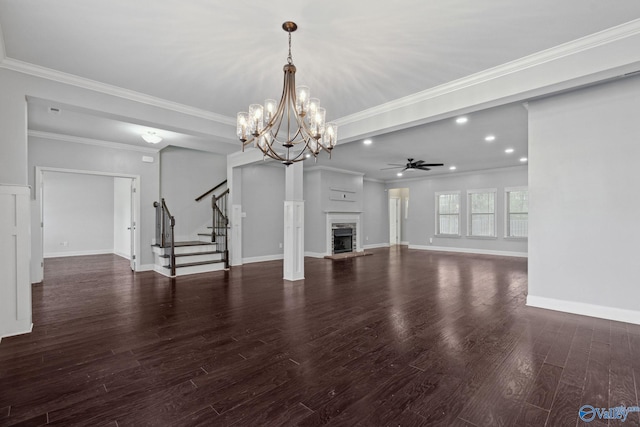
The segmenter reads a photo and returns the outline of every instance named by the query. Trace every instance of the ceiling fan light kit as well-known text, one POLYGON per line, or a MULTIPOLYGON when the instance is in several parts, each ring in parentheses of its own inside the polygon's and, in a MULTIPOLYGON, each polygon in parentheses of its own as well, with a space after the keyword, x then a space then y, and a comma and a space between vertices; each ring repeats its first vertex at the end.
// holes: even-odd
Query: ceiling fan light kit
POLYGON ((291 48, 291 33, 297 30, 297 26, 294 22, 286 21, 281 27, 288 33, 289 47, 287 62, 283 67, 284 75, 283 91, 279 102, 272 99, 267 99, 264 104, 250 104, 248 112, 238 112, 237 117, 237 136, 242 143, 242 149, 251 144, 262 151, 263 155, 279 161, 288 166, 292 163, 302 161, 312 156, 316 159, 321 150, 325 150, 331 158, 331 153, 337 142, 337 123, 326 123, 326 110, 320 106, 320 100, 316 98, 311 98, 309 87, 295 85, 295 78, 296 68, 292 61, 291 48))

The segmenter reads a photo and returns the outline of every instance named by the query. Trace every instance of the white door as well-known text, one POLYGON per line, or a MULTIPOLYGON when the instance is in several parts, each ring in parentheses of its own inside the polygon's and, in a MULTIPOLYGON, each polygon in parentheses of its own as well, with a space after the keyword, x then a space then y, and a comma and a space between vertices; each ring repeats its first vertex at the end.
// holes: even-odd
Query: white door
POLYGON ((136 271, 136 267, 137 257, 135 251, 135 235, 136 231, 135 212, 136 188, 135 183, 137 182, 133 179, 131 179, 130 204, 130 224, 131 224, 129 228, 130 232, 130 266, 133 271, 136 271))
POLYGON ((400 206, 401 206, 399 198, 389 198, 389 219, 390 241, 390 245, 395 245, 400 244, 400 238, 401 234, 400 225, 400 206))

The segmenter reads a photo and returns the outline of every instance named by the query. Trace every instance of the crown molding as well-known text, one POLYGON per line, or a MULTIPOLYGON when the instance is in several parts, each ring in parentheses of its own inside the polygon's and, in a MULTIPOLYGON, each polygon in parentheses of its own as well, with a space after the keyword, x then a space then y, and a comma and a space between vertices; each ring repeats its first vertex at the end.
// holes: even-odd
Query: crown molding
POLYGON ((156 154, 161 150, 147 147, 141 147, 120 143, 73 136, 48 132, 29 130, 27 135, 30 137, 35 137, 44 139, 75 143, 96 146, 104 147, 112 149, 135 151, 139 152, 156 154))
POLYGON ((17 72, 97 92, 144 104, 216 122, 225 125, 230 125, 235 126, 236 120, 230 117, 222 115, 198 108, 170 101, 131 90, 66 73, 14 59, 5 56, 0 63, 0 67, 17 72))
POLYGON ((365 176, 363 179, 365 181, 378 183, 383 184, 387 183, 386 182, 386 181, 374 178, 368 177, 365 176))
POLYGON ((320 170, 335 172, 359 176, 363 177, 365 174, 360 172, 356 172, 348 170, 332 167, 320 165, 316 166, 312 166, 307 168, 304 168, 304 172, 311 172, 315 171, 320 170))
POLYGON ((448 94, 492 80, 496 79, 563 58, 626 38, 640 34, 640 18, 551 48, 550 48, 498 66, 410 95, 343 117, 334 121, 340 126, 371 118, 383 113, 402 108, 448 94))
POLYGON ((0 25, 0 65, 3 63, 6 58, 6 48, 5 46, 2 28, 0 25))
POLYGON ((445 172, 421 177, 405 178, 391 179, 384 181, 387 184, 403 183, 428 180, 453 178, 457 177, 484 174, 490 174, 521 170, 528 167, 528 164, 521 164, 523 165, 501 167, 488 169, 483 169, 471 171, 451 172, 445 172))

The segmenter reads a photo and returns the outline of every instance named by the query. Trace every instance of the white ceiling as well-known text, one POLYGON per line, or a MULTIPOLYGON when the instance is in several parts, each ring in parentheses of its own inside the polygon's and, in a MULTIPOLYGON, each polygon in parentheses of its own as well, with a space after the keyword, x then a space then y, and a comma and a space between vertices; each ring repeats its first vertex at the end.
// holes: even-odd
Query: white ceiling
MULTIPOLYGON (((310 86, 313 94, 321 99, 332 121, 606 29, 640 17, 640 3, 636 0, 615 0, 615 5, 599 0, 493 0, 489 1, 453 0, 446 1, 401 0, 393 2, 376 0, 328 1, 318 2, 274 0, 267 2, 203 0, 162 1, 86 0, 0 0, 0 26, 6 58, 31 64, 215 113, 233 123, 236 112, 267 98, 279 98, 282 82, 282 65, 286 62, 287 36, 280 26, 284 20, 296 21, 300 29, 293 34, 293 58, 298 70, 296 82, 310 86)), ((520 155, 526 155, 526 110, 519 104, 470 114, 467 126, 456 126, 451 119, 374 137, 374 144, 365 148, 359 140, 337 147, 332 161, 320 160, 321 164, 364 172, 368 176, 381 179, 395 179, 393 172, 378 170, 388 163, 402 163, 409 157, 458 166, 457 172, 518 165, 520 155), (490 144, 483 141, 485 134, 496 134, 496 141, 490 144), (507 157, 503 150, 512 145, 517 152, 507 157)), ((163 129, 158 123, 134 123, 129 119, 61 104, 63 113, 57 116, 46 113, 48 106, 58 104, 56 100, 30 99, 29 126, 32 131, 57 133, 142 146, 138 134, 141 130, 156 129, 166 137, 163 143, 227 153, 239 150, 239 145, 212 141, 212 137, 185 129, 163 129)), ((233 139, 234 126, 229 126, 229 139, 233 139)))

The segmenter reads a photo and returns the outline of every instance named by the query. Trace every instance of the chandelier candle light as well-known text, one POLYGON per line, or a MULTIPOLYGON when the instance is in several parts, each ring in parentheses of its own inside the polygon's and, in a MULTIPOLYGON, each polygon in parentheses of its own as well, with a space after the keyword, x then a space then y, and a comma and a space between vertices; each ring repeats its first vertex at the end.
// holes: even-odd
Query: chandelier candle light
POLYGON ((242 143, 243 152, 245 147, 253 143, 255 147, 261 150, 264 155, 280 161, 287 166, 295 162, 305 160, 307 154, 313 155, 315 159, 322 149, 328 152, 330 159, 332 150, 337 142, 337 125, 333 123, 325 123, 326 110, 320 106, 319 99, 310 97, 310 89, 305 86, 295 86, 295 78, 296 68, 293 63, 291 52, 291 33, 297 30, 297 26, 294 22, 288 21, 282 24, 282 28, 288 33, 289 47, 287 62, 283 67, 284 79, 282 95, 279 103, 272 99, 267 99, 263 105, 257 104, 250 104, 248 112, 238 112, 237 117, 237 135, 242 143))

